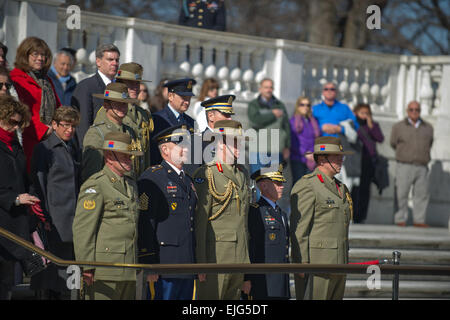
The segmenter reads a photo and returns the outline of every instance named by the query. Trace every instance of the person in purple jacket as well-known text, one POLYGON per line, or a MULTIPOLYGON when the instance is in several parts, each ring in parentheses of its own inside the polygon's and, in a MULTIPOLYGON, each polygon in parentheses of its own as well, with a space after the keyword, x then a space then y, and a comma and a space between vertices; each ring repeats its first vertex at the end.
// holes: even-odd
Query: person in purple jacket
POLYGON ((376 143, 381 143, 385 139, 378 123, 373 120, 370 105, 368 104, 360 103, 355 106, 354 111, 359 127, 357 132, 358 138, 362 143, 361 168, 360 186, 353 186, 351 194, 353 200, 354 216, 354 223, 363 223, 367 216, 370 197, 370 187, 374 176, 377 157, 376 143))
POLYGON ((293 179, 293 184, 304 175, 314 170, 315 164, 312 153, 305 154, 308 152, 313 152, 314 146, 314 141, 320 134, 320 130, 318 122, 312 115, 311 105, 310 100, 306 97, 302 96, 297 99, 294 114, 290 119, 291 137, 291 145, 290 156, 293 179))

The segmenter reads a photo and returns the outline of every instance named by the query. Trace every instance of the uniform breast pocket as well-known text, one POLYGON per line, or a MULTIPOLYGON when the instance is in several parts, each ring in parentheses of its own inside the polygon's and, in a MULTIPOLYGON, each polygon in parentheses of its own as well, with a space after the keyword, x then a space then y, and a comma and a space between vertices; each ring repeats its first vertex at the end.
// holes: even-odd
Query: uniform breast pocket
POLYGON ((339 204, 335 203, 321 203, 315 213, 315 222, 325 222, 323 223, 330 222, 335 222, 340 218, 338 217, 340 208, 339 204))
POLYGON ((114 220, 114 224, 122 224, 129 223, 133 221, 133 214, 132 210, 129 205, 122 200, 118 200, 116 201, 112 201, 105 204, 104 218, 110 220, 108 219, 114 220))
POLYGON ((188 208, 185 207, 184 200, 185 199, 180 196, 177 196, 173 197, 167 197, 167 201, 168 209, 169 214, 177 214, 181 212, 182 211, 186 211, 188 208))
POLYGON ((270 246, 271 245, 277 245, 280 243, 281 237, 281 230, 279 225, 269 225, 271 226, 266 226, 265 231, 265 243, 270 246))

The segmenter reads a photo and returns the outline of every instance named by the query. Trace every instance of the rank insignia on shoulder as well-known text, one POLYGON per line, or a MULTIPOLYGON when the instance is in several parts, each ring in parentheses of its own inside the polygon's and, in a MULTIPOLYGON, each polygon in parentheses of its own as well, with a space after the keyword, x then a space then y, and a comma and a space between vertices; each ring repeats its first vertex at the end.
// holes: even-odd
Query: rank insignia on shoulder
POLYGON ((85 193, 87 194, 92 193, 90 194, 95 193, 93 194, 97 193, 95 189, 93 188, 89 188, 87 189, 86 189, 85 193))
POLYGON ((200 184, 204 182, 205 180, 205 179, 198 177, 199 178, 195 178, 194 181, 195 183, 200 184))
POLYGON ((259 204, 257 203, 250 203, 250 207, 251 206, 255 208, 259 208, 259 204))
POLYGON ((152 168, 152 172, 154 172, 163 168, 161 165, 156 165, 158 166, 153 166, 152 168))
POLYGON ((92 210, 94 209, 96 205, 94 200, 85 200, 83 203, 83 208, 87 210, 92 210))

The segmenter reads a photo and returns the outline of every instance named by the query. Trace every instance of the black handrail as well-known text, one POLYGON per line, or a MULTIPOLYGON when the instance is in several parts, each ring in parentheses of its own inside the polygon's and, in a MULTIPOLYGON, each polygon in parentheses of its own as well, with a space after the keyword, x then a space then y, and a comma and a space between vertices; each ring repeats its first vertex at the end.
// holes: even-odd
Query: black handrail
MULTIPOLYGON (((284 264, 264 263, 252 264, 248 263, 228 264, 203 263, 191 264, 138 264, 116 263, 89 261, 84 261, 64 260, 40 248, 18 236, 0 227, 0 235, 31 251, 36 253, 59 266, 65 266, 76 265, 86 267, 100 267, 123 268, 147 269, 151 272, 159 274, 176 274, 223 273, 246 273, 250 274, 273 273, 309 273, 320 274, 322 273, 353 274, 367 273, 367 265, 349 264, 308 264, 292 263, 284 264)), ((383 274, 401 274, 424 275, 450 275, 450 266, 406 265, 383 265, 378 266, 383 274)))

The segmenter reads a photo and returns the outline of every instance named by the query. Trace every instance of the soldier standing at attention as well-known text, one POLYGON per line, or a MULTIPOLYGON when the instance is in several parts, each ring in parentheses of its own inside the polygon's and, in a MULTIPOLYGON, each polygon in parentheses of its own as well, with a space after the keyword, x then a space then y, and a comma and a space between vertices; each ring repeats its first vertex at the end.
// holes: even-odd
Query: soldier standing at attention
POLYGON ((201 133, 202 137, 202 149, 203 163, 209 162, 213 159, 215 154, 214 145, 210 145, 212 140, 214 140, 213 129, 217 121, 224 120, 230 120, 231 116, 235 114, 232 106, 232 102, 236 99, 234 95, 224 95, 206 100, 201 102, 201 106, 205 108, 205 110, 207 121, 207 126, 205 130, 201 133), (207 147, 208 149, 206 153, 205 155, 204 152, 207 147), (210 147, 208 148, 208 144, 210 147))
POLYGON ((136 136, 134 130, 130 127, 124 124, 123 121, 128 111, 128 103, 137 103, 138 100, 129 98, 127 86, 122 83, 111 83, 106 86, 104 94, 93 94, 94 97, 103 98, 104 102, 103 106, 99 111, 94 121, 94 124, 89 128, 84 137, 83 144, 82 167, 82 182, 86 181, 91 175, 101 170, 103 166, 103 155, 100 149, 103 144, 104 139, 107 133, 115 131, 128 133, 132 139, 132 149, 136 151, 136 136))
MULTIPOLYGON (((331 137, 320 137, 315 140, 313 156, 317 166, 315 171, 302 177, 294 186, 291 192, 291 207, 290 226, 292 247, 292 263, 330 264, 347 264, 349 245, 348 238, 349 224, 352 219, 352 199, 346 186, 333 177, 340 172, 345 155, 353 152, 344 151, 339 138, 331 137)), ((311 274, 307 280, 307 286, 305 294, 305 299, 324 300, 339 300, 343 299, 345 287, 346 275, 338 274, 311 274)), ((298 288, 302 284, 298 274, 296 280, 297 298, 301 299, 298 288)))
MULTIPOLYGON (((287 214, 280 208, 276 202, 282 197, 285 179, 283 175, 283 165, 282 163, 277 171, 264 167, 252 174, 251 178, 256 181, 258 187, 261 193, 261 196, 257 203, 252 203, 250 206, 248 227, 250 236, 249 249, 249 254, 251 263, 289 263, 289 231, 287 214)), ((254 300, 271 299, 289 299, 290 295, 289 282, 289 274, 260 274, 248 275, 248 278, 251 282, 251 290, 250 295, 254 300)))
POLYGON ((195 27, 215 30, 220 31, 225 31, 226 27, 226 13, 224 0, 182 0, 182 6, 179 18, 179 24, 191 27, 195 27))
MULTIPOLYGON (((248 212, 250 200, 249 183, 248 175, 245 169, 236 162, 239 157, 240 145, 243 136, 241 123, 233 120, 223 120, 215 123, 214 132, 222 135, 222 139, 217 139, 216 154, 216 159, 198 168, 193 175, 198 197, 198 202, 195 214, 196 242, 196 254, 198 263, 250 263, 248 252, 248 212)), ((232 273, 234 274, 219 274, 199 275, 198 299, 227 300, 239 300, 242 291, 248 295, 250 290, 250 281, 244 281, 244 274, 232 273)))
MULTIPOLYGON (((120 132, 111 132, 106 134, 103 145, 99 149, 103 150, 104 162, 104 168, 94 174, 82 185, 79 196, 73 226, 73 237, 76 261, 95 261, 117 263, 136 263, 137 239, 138 205, 138 194, 136 182, 125 174, 132 169, 131 156, 143 156, 141 151, 130 151, 131 139, 128 134, 120 132)), ((87 295, 89 300, 131 300, 135 298, 136 288, 136 270, 127 268, 98 268, 84 270, 83 275, 84 279, 87 284, 87 295)))
MULTIPOLYGON (((153 139, 157 143, 163 160, 160 164, 147 169, 141 176, 138 181, 140 204, 139 235, 139 263, 179 264, 186 263, 195 263, 194 211, 197 203, 197 197, 191 178, 185 174, 183 166, 188 154, 188 145, 182 143, 192 134, 185 125, 178 125, 162 131, 153 139)), ((170 274, 161 276, 158 280, 156 275, 150 275, 146 277, 150 290, 150 298, 158 300, 193 300, 194 288, 194 275, 178 275, 170 274)))
MULTIPOLYGON (((153 120, 150 111, 145 110, 136 103, 129 103, 127 115, 123 120, 123 123, 131 127, 135 131, 137 138, 137 149, 144 152, 144 156, 133 159, 134 168, 138 176, 150 166, 150 153, 149 149, 150 139, 150 135, 154 128, 153 120)), ((137 63, 132 62, 130 63, 125 63, 121 65, 115 78, 117 83, 124 83, 128 88, 128 94, 131 99, 138 99, 140 91, 140 84, 143 82, 150 82, 152 81, 142 79, 143 69, 141 65, 137 63)))

